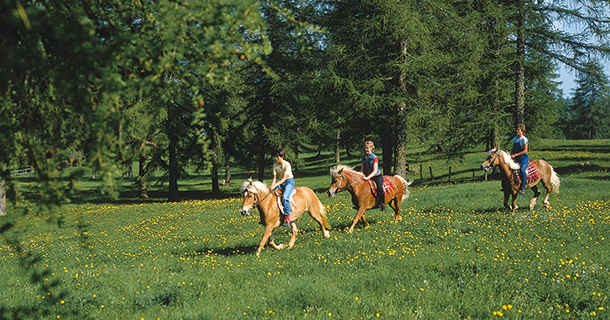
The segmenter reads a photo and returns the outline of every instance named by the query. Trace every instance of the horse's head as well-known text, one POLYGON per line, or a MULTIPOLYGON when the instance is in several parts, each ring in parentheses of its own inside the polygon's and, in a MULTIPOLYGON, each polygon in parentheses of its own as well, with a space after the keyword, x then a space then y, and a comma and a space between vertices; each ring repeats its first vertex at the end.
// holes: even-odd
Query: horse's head
POLYGON ((361 173, 354 171, 352 167, 342 165, 338 165, 330 169, 331 179, 331 183, 327 193, 330 198, 334 197, 337 193, 344 190, 350 186, 351 180, 358 180, 354 178, 353 179, 353 175, 362 175, 361 173))
POLYGON ((340 187, 342 176, 343 168, 337 170, 336 171, 337 167, 335 167, 330 170, 331 174, 331 183, 327 192, 327 193, 330 199, 336 195, 337 191, 340 187))
POLYGON ((242 209, 241 207, 240 213, 243 215, 250 215, 250 210, 259 204, 264 195, 261 196, 267 189, 265 184, 259 181, 253 182, 250 178, 249 181, 244 181, 240 187, 243 198, 242 209))
POLYGON ((487 158, 481 165, 481 169, 487 172, 488 170, 501 163, 500 154, 501 156, 502 151, 498 149, 493 149, 489 151, 487 158))

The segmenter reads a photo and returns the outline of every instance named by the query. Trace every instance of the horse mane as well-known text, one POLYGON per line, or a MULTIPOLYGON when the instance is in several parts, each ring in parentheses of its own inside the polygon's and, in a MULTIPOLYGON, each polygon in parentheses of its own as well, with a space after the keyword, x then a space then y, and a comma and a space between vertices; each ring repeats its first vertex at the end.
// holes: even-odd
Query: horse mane
POLYGON ((361 172, 354 170, 354 167, 352 167, 344 165, 338 165, 336 166, 331 168, 330 171, 331 176, 334 177, 338 175, 338 172, 342 170, 351 172, 358 175, 364 176, 361 172))
POLYGON ((268 190, 266 184, 260 181, 254 181, 253 182, 251 178, 247 181, 242 182, 241 186, 240 187, 240 192, 243 193, 246 191, 257 194, 264 193, 268 190))
POLYGON ((501 153, 502 153, 504 160, 508 165, 511 170, 518 170, 520 169, 520 165, 515 162, 506 151, 500 150, 496 150, 498 151, 501 153))

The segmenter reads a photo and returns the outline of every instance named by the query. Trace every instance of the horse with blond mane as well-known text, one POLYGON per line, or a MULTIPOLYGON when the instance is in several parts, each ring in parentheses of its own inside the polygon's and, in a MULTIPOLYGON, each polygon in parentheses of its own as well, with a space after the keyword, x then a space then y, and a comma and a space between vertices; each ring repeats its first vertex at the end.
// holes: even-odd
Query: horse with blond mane
MULTIPOLYGON (((242 208, 240 211, 242 215, 249 215, 252 208, 258 207, 260 215, 260 224, 265 225, 265 230, 256 254, 258 256, 268 240, 272 247, 279 250, 285 247, 285 244, 276 245, 274 241, 273 230, 281 225, 280 212, 280 206, 282 206, 278 201, 280 196, 277 190, 270 191, 263 182, 250 180, 246 182, 243 182, 240 188, 243 198, 242 208)), ((326 228, 330 228, 324 207, 315 194, 309 187, 296 187, 290 201, 293 206, 290 214, 291 220, 290 224, 292 228, 292 236, 288 244, 288 248, 292 248, 295 242, 298 231, 296 222, 303 213, 307 210, 311 217, 319 223, 325 238, 329 238, 330 235, 326 228)))
MULTIPOLYGON (((376 199, 374 193, 377 190, 371 186, 367 181, 363 180, 364 176, 361 172, 356 171, 351 167, 343 165, 339 165, 330 169, 330 173, 332 178, 331 184, 327 192, 330 198, 334 197, 339 192, 346 190, 352 195, 352 202, 357 212, 349 229, 350 234, 360 218, 366 226, 365 211, 374 207, 376 199)), ((384 200, 384 204, 388 204, 395 212, 395 223, 402 219, 400 215, 400 209, 402 201, 407 199, 410 193, 408 187, 413 181, 407 181, 399 175, 393 176, 384 176, 384 189, 386 189, 384 200)))
MULTIPOLYGON (((499 166, 502 177, 502 186, 504 193, 504 206, 515 212, 518 207, 516 203, 519 188, 521 184, 519 175, 517 171, 520 167, 510 156, 505 150, 493 149, 488 154, 487 158, 481 165, 482 170, 487 171, 495 166, 499 166), (508 200, 512 194, 512 205, 509 205, 508 200)), ((541 181, 547 192, 542 205, 547 209, 550 205, 548 200, 551 192, 559 193, 560 181, 558 176, 551 165, 543 160, 531 160, 528 165, 526 189, 532 189, 534 192, 534 197, 530 200, 529 209, 533 210, 538 198, 541 193, 538 189, 537 184, 541 181)))

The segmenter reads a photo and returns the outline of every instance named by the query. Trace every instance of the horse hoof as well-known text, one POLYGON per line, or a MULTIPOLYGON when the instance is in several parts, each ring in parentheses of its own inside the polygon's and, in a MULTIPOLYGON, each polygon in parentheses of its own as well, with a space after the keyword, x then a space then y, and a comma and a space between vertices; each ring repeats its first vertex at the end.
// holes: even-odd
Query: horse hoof
POLYGON ((532 200, 531 202, 530 200, 529 209, 531 211, 534 209, 536 202, 537 201, 532 200))
POLYGON ((284 249, 286 246, 286 244, 282 244, 278 245, 279 250, 284 249))

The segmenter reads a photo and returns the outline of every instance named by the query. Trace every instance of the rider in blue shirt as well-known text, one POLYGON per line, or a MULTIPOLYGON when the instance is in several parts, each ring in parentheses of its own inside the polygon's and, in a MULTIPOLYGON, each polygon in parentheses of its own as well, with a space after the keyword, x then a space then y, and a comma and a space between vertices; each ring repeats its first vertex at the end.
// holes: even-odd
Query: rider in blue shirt
POLYGON ((362 158, 362 166, 361 171, 364 175, 364 180, 372 180, 376 183, 377 189, 377 193, 376 202, 374 208, 380 208, 381 212, 385 210, 385 197, 383 185, 383 177, 379 168, 379 158, 373 153, 374 149, 374 145, 372 141, 366 141, 364 149, 365 154, 362 158))
POLYGON ((520 165, 520 169, 521 185, 518 192, 521 194, 524 194, 526 185, 526 172, 529 160, 528 149, 528 139, 524 136, 525 128, 525 124, 518 124, 516 130, 516 135, 513 139, 513 148, 511 153, 511 157, 514 161, 520 165))

